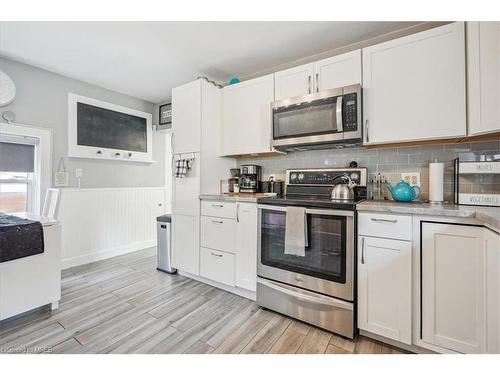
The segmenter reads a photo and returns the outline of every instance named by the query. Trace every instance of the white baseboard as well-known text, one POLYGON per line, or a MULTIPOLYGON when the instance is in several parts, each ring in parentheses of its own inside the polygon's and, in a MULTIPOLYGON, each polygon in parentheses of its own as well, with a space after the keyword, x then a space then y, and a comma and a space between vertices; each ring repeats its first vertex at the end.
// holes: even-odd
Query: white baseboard
POLYGON ((70 258, 62 259, 61 268, 64 269, 81 265, 93 262, 136 251, 152 247, 157 246, 157 242, 156 239, 154 240, 145 241, 133 243, 125 246, 93 252, 89 252, 84 255, 70 258))
POLYGON ((190 278, 215 287, 226 291, 254 301, 256 301, 256 292, 255 292, 238 287, 233 287, 199 276, 186 272, 178 270, 179 275, 190 278))

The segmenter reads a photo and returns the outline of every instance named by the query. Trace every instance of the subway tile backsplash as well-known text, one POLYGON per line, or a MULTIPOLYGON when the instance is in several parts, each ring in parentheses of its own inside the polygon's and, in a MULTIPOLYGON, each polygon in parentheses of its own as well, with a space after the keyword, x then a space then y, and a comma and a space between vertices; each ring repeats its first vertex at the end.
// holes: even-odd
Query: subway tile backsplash
POLYGON ((370 182, 379 173, 385 176, 389 182, 394 183, 401 180, 401 172, 420 172, 423 199, 427 199, 429 192, 429 169, 428 164, 435 158, 445 163, 445 180, 444 184, 445 200, 453 201, 453 161, 459 153, 489 151, 500 151, 500 140, 479 142, 452 144, 426 145, 418 146, 370 149, 364 148, 328 150, 315 150, 299 152, 294 152, 284 155, 268 157, 248 157, 238 159, 238 166, 245 164, 256 164, 262 166, 263 180, 267 180, 270 174, 274 174, 280 179, 284 179, 285 169, 300 168, 314 168, 347 167, 350 161, 357 161, 359 166, 368 168, 368 178, 370 182))

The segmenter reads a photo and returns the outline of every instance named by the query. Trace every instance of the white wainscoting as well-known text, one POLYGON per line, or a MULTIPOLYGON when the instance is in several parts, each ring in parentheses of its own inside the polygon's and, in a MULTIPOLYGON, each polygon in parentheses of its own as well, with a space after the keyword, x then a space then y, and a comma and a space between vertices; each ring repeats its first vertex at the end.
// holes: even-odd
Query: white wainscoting
POLYGON ((170 205, 165 203, 166 191, 165 187, 154 187, 150 188, 105 188, 83 189, 63 189, 61 199, 58 218, 62 225, 62 269, 91 262, 134 251, 149 247, 156 246, 156 217, 170 211, 170 205))

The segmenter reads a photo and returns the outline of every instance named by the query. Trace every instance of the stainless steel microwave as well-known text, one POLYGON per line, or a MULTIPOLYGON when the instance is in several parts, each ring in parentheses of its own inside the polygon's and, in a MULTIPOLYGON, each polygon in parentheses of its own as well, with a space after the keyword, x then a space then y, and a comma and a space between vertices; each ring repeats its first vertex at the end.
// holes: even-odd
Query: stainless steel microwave
POLYGON ((275 149, 285 151, 301 150, 323 148, 335 148, 362 144, 362 90, 361 85, 353 85, 340 88, 327 90, 307 95, 280 100, 272 103, 272 144, 275 149))

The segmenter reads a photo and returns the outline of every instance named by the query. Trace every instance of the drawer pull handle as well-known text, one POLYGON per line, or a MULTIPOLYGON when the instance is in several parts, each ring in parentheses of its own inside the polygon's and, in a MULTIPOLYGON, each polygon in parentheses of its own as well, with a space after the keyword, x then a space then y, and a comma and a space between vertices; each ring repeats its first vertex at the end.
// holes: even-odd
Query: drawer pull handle
POLYGON ((220 204, 212 204, 212 207, 217 208, 221 208, 225 206, 221 204, 220 204))
POLYGON ((372 221, 377 222, 382 222, 393 223, 397 223, 398 220, 396 219, 385 219, 375 218, 371 218, 372 221))
POLYGON ((210 254, 212 255, 220 258, 224 256, 222 254, 218 254, 211 252, 210 254))
POLYGON ((223 224, 223 221, 215 220, 211 220, 213 223, 218 224, 223 224))

